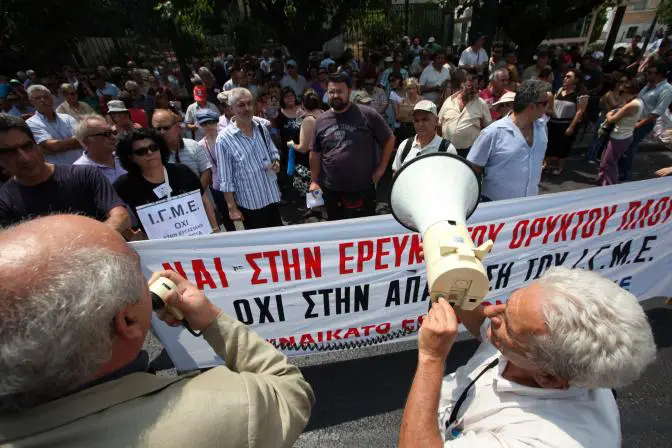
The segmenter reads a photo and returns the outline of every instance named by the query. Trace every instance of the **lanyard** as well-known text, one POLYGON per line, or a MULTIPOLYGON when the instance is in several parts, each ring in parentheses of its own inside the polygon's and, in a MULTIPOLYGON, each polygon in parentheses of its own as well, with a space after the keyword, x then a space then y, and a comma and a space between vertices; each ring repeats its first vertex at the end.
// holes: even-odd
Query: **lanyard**
POLYGON ((171 198, 171 194, 172 192, 169 183, 169 179, 167 171, 164 165, 163 169, 164 175, 164 183, 163 183, 165 190, 167 194, 167 198, 169 199, 171 198))
POLYGON ((496 358, 483 369, 471 382, 464 390, 458 399, 456 403, 451 412, 450 418, 446 423, 446 428, 448 428, 457 420, 457 416, 460 408, 466 399, 469 392, 479 378, 489 370, 493 368, 498 364, 499 358, 496 358))

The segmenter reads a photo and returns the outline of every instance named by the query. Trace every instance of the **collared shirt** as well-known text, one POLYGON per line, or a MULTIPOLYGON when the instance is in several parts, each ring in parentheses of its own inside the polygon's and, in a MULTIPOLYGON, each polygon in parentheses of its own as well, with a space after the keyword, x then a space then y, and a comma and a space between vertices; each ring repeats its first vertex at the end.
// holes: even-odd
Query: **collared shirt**
POLYGON ((188 138, 183 138, 181 146, 177 158, 174 152, 171 153, 168 159, 168 163, 180 163, 185 165, 200 178, 201 174, 205 171, 212 168, 212 166, 206 154, 196 141, 188 138))
POLYGON ((308 86, 306 79, 301 75, 297 75, 297 78, 292 78, 288 73, 281 79, 280 83, 281 87, 290 87, 299 98, 303 96, 303 93, 308 86))
POLYGON ((672 100, 672 86, 667 80, 663 80, 654 87, 652 88, 647 84, 640 92, 638 96, 643 102, 644 106, 642 117, 646 117, 653 114, 660 116, 664 115, 672 100))
POLYGON ((97 167, 105 177, 111 184, 115 182, 117 178, 124 174, 128 173, 121 165, 115 154, 114 157, 114 166, 112 167, 96 162, 90 159, 85 151, 81 156, 81 157, 74 162, 73 165, 77 165, 92 166, 97 167))
POLYGON ((441 126, 443 137, 450 141, 459 149, 465 149, 471 147, 483 128, 487 126, 493 121, 487 104, 481 98, 477 96, 467 103, 461 111, 460 109, 459 92, 449 97, 443 104, 439 113, 439 125, 441 126))
POLYGON ((223 88, 224 91, 229 91, 235 88, 239 87, 234 83, 232 78, 230 79, 224 83, 223 88))
POLYGON ((488 55, 484 48, 480 48, 476 53, 470 45, 462 53, 460 57, 459 64, 460 67, 465 66, 479 66, 489 61, 488 55))
MULTIPOLYGON (((74 127, 76 123, 75 119, 69 115, 65 114, 56 113, 54 122, 49 120, 42 114, 37 112, 25 122, 33 133, 36 142, 40 144, 48 140, 63 140, 68 139, 74 136, 74 127)), ((76 161, 83 153, 83 149, 75 149, 55 154, 46 154, 46 160, 55 164, 70 165, 76 161)))
MULTIPOLYGON (((417 136, 414 136, 412 146, 402 164, 401 156, 408 141, 408 139, 402 141, 398 148, 393 163, 392 168, 395 172, 401 169, 402 165, 407 163, 417 156, 438 152, 439 147, 443 139, 440 135, 435 135, 428 145, 422 147, 418 141, 417 136)), ((453 154, 457 154, 456 149, 452 143, 450 143, 447 148, 447 153, 453 154)))
POLYGON ((532 146, 528 145, 520 129, 514 124, 510 114, 492 124, 484 130, 474 143, 468 155, 467 159, 474 164, 486 168, 482 184, 482 194, 492 200, 500 200, 537 195, 541 176, 542 164, 548 143, 547 126, 545 117, 535 121, 533 125, 533 141, 532 146))
MULTIPOLYGON (((207 109, 214 112, 219 116, 220 112, 216 105, 208 101, 202 108, 197 102, 195 102, 189 105, 185 113, 184 119, 184 123, 197 125, 196 113, 202 109, 207 109)), ((195 133, 194 140, 199 140, 204 137, 204 132, 199 126, 195 133)))
POLYGON ((388 100, 388 96, 382 88, 375 86, 373 93, 369 94, 372 100, 373 101, 368 105, 380 113, 382 113, 379 111, 383 110, 383 113, 389 102, 388 100))
POLYGON ((621 439, 619 412, 611 389, 589 389, 573 387, 566 389, 550 389, 529 387, 508 380, 502 376, 508 362, 487 339, 487 330, 490 324, 487 319, 481 327, 481 346, 467 364, 443 379, 438 410, 438 423, 446 448, 506 448, 517 447, 540 448, 582 448, 589 447, 612 448, 620 447, 621 439), (498 365, 488 370, 474 383, 459 411, 455 422, 451 427, 446 427, 454 405, 471 381, 495 359, 499 359, 498 365))
POLYGON ((92 107, 87 104, 83 102, 79 101, 77 106, 75 108, 66 101, 65 101, 56 108, 56 112, 69 115, 73 117, 76 121, 80 121, 83 116, 90 114, 94 114, 95 112, 92 107))
MULTIPOLYGON (((433 87, 439 86, 446 81, 451 79, 450 70, 444 66, 442 66, 440 71, 437 71, 433 64, 429 64, 422 72, 419 81, 420 86, 433 87)), ((423 94, 423 98, 430 101, 437 103, 441 100, 442 94, 441 92, 427 92, 423 94)))
POLYGON ((259 125, 254 120, 252 128, 252 137, 248 137, 236 126, 235 122, 231 123, 218 135, 216 143, 216 155, 220 181, 220 192, 234 192, 237 205, 246 209, 257 210, 280 201, 280 192, 277 181, 277 175, 269 169, 272 162, 279 159, 279 153, 272 140, 267 128, 259 125), (264 133, 263 139, 260 132, 264 133))

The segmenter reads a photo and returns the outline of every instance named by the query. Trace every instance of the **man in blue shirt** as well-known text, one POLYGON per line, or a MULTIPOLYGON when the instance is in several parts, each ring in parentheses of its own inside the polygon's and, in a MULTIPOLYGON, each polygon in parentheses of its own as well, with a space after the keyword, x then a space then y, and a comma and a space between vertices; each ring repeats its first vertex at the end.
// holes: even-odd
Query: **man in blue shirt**
POLYGON ((45 154, 47 161, 55 164, 70 165, 82 155, 81 145, 74 136, 75 119, 69 115, 56 113, 54 109, 54 104, 51 92, 44 85, 32 84, 27 90, 30 99, 36 109, 36 113, 26 121, 32 132, 38 145, 45 154))
POLYGON ((545 82, 537 80, 527 80, 522 83, 517 90, 512 113, 500 120, 493 123, 483 130, 472 146, 467 159, 483 177, 482 196, 485 201, 503 200, 537 195, 541 177, 542 165, 548 141, 546 121, 544 117, 547 108, 551 86, 545 82))
POLYGON ((641 118, 635 126, 632 142, 619 161, 619 172, 621 181, 628 179, 637 149, 642 140, 654 129, 657 118, 664 115, 672 100, 672 86, 666 79, 667 66, 665 62, 658 62, 647 67, 646 74, 648 83, 641 91, 638 97, 642 100, 644 107, 641 118))

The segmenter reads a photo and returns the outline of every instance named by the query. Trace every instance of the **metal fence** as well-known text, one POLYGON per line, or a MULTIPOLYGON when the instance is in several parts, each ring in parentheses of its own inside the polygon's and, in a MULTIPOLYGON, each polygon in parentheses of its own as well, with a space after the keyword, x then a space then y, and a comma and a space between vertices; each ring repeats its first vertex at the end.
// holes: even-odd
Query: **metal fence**
POLYGON ((429 37, 433 37, 441 44, 444 40, 444 25, 445 21, 444 10, 434 3, 416 4, 408 4, 408 10, 404 4, 382 4, 377 7, 371 7, 361 11, 353 11, 351 18, 344 26, 343 35, 346 46, 352 47, 357 56, 361 56, 364 44, 370 48, 377 48, 394 42, 396 44, 403 35, 408 35, 411 39, 419 36, 424 43, 429 37))

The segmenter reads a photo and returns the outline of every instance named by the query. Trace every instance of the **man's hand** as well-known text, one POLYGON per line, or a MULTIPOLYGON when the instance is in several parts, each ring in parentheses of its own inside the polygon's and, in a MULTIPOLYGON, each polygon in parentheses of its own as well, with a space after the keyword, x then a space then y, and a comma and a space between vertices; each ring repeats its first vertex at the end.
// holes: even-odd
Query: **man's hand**
POLYGON ((645 124, 646 120, 640 120, 635 124, 634 128, 636 129, 640 128, 645 124))
POLYGON ((574 133, 574 128, 570 126, 570 128, 569 126, 565 132, 565 135, 569 137, 570 135, 571 137, 574 133))
MULTIPOLYGON (((160 277, 166 278, 174 282, 177 286, 177 290, 170 291, 167 296, 167 304, 179 309, 184 315, 185 319, 194 331, 203 331, 214 321, 221 312, 221 310, 209 301, 209 299, 194 285, 189 282, 177 273, 169 270, 153 273, 149 283, 152 283, 160 277)), ((158 317, 169 325, 174 326, 178 326, 182 324, 165 310, 165 308, 157 312, 158 317)))
POLYGON ((139 228, 136 232, 132 229, 128 229, 124 234, 124 235, 129 242, 136 241, 140 241, 147 240, 148 238, 144 232, 140 229, 139 228))
POLYGON ((656 176, 663 177, 667 176, 672 175, 672 167, 668 167, 655 171, 656 176))
POLYGON ((387 167, 379 167, 373 172, 372 179, 373 183, 377 183, 383 176, 385 174, 386 168, 387 167))
POLYGON ((279 161, 275 160, 276 161, 273 161, 270 167, 271 171, 278 173, 280 170, 280 165, 279 161))
POLYGON ((308 191, 311 192, 321 189, 318 183, 314 181, 311 181, 308 191))
POLYGON ((232 221, 242 221, 245 219, 244 218, 241 211, 236 207, 234 208, 229 209, 229 216, 232 221))
POLYGON ((420 361, 429 361, 444 362, 457 336, 457 318, 452 307, 445 299, 441 298, 437 302, 433 303, 429 313, 423 321, 419 334, 419 355, 420 361))
POLYGON ((291 149, 292 146, 295 146, 295 142, 294 144, 293 140, 291 140, 287 142, 287 147, 291 149))

